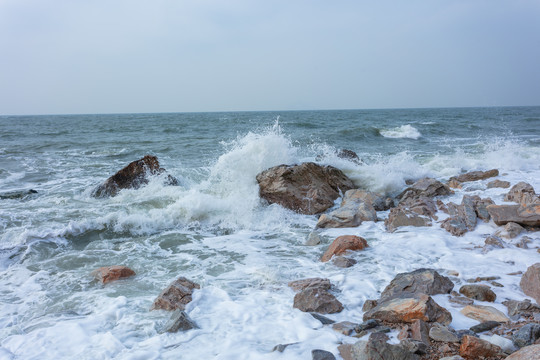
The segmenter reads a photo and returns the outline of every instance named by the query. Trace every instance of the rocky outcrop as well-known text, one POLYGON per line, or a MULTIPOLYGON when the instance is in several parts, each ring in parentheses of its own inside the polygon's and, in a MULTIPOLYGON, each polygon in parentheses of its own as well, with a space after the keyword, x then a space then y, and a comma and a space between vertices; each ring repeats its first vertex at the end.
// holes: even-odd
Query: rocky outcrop
POLYGON ((540 263, 536 263, 527 268, 527 271, 523 275, 520 282, 520 286, 523 292, 527 295, 535 299, 536 303, 540 305, 540 263))
MULTIPOLYGON (((140 159, 132 162, 115 174, 110 177, 93 191, 92 196, 97 197, 107 197, 117 195, 120 190, 127 189, 137 189, 149 182, 150 176, 164 173, 165 169, 161 168, 156 156, 147 155, 140 159)), ((173 177, 168 175, 166 183, 168 185, 177 185, 178 181, 173 177)))
POLYGON ((103 267, 97 269, 92 272, 92 276, 97 280, 104 284, 121 279, 129 277, 136 275, 136 273, 131 269, 127 267, 123 266, 109 266, 103 267))
POLYGON ((410 187, 405 190, 400 194, 396 197, 400 200, 400 204, 407 204, 412 201, 421 197, 425 197, 432 198, 436 196, 447 195, 451 194, 452 192, 448 186, 434 179, 430 178, 424 178, 417 181, 410 187))
POLYGON ((479 285, 476 284, 472 285, 465 285, 460 288, 459 292, 467 297, 472 299, 481 301, 494 302, 496 298, 496 294, 486 285, 479 285))
POLYGON ((192 300, 192 294, 195 289, 200 289, 200 285, 189 280, 184 277, 180 277, 172 283, 157 296, 150 310, 156 310, 161 309, 170 311, 179 309, 184 310, 186 305, 192 300))
POLYGON ((493 220, 498 225, 504 225, 510 222, 517 223, 521 225, 536 227, 540 227, 540 204, 530 204, 526 205, 489 205, 487 209, 493 220))
POLYGON ((284 207, 302 214, 315 214, 323 212, 334 205, 334 201, 343 193, 350 189, 354 188, 352 181, 338 169, 331 166, 322 166, 310 162, 299 165, 280 165, 266 170, 258 174, 256 178, 260 188, 259 195, 270 203, 276 203, 284 207))
POLYGON ((474 171, 459 175, 459 176, 455 177, 451 177, 450 180, 451 181, 453 180, 459 183, 475 181, 482 180, 489 178, 498 176, 500 172, 496 169, 491 169, 493 170, 483 171, 474 171))
POLYGON ((381 295, 381 301, 405 294, 425 294, 429 295, 444 294, 450 293, 454 286, 453 282, 448 278, 439 274, 437 271, 430 269, 418 269, 411 272, 398 274, 383 291, 381 295))
POLYGON ((342 254, 347 251, 353 251, 362 250, 368 247, 367 241, 363 238, 358 236, 350 235, 345 235, 339 237, 335 239, 322 256, 321 261, 325 262, 331 259, 333 255, 338 255, 342 254))
POLYGON ((395 208, 391 209, 388 217, 385 221, 385 225, 388 232, 394 232, 397 228, 405 226, 423 227, 427 226, 431 226, 431 219, 427 217, 419 215, 419 214, 409 209, 400 206, 395 208))
POLYGON ((540 197, 535 194, 535 189, 529 184, 524 182, 520 182, 513 186, 510 190, 508 194, 506 194, 504 200, 507 201, 518 202, 516 203, 525 204, 540 203, 540 197))
POLYGON ((502 350, 501 348, 486 341, 473 336, 465 335, 462 340, 459 352, 462 357, 468 360, 478 360, 478 359, 494 357, 502 355, 502 350))
POLYGON ((508 322, 510 320, 500 311, 490 306, 473 305, 469 305, 459 311, 464 315, 470 318, 480 321, 480 322, 493 321, 504 323, 508 322))

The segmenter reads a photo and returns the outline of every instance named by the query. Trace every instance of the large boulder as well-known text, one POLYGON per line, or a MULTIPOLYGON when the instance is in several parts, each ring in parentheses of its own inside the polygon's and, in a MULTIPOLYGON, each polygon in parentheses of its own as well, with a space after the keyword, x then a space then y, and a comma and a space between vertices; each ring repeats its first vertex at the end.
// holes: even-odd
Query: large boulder
POLYGON ((530 345, 534 344, 540 337, 540 324, 532 323, 528 323, 521 327, 518 331, 513 334, 512 339, 515 345, 521 348, 530 345))
POLYGON ((362 250, 368 247, 367 241, 363 238, 358 236, 350 235, 345 235, 339 237, 335 239, 322 256, 321 261, 325 262, 330 260, 334 255, 338 255, 342 254, 347 251, 351 251, 362 250))
POLYGON ((528 267, 526 271, 523 275, 520 282, 520 286, 523 292, 527 295, 535 299, 536 303, 540 305, 540 263, 536 263, 528 267))
POLYGON ((500 226, 512 222, 527 226, 540 227, 540 204, 516 205, 490 205, 486 207, 491 217, 495 223, 500 226))
POLYGON ((447 294, 451 292, 454 286, 453 282, 448 278, 441 275, 435 270, 422 268, 411 272, 398 274, 383 291, 381 295, 381 300, 389 299, 393 297, 405 294, 416 294, 418 293, 430 295, 443 294, 447 294))
MULTIPOLYGON (((104 183, 100 185, 93 191, 92 196, 97 197, 105 197, 117 195, 120 190, 125 189, 137 189, 148 183, 150 176, 164 173, 165 169, 161 168, 156 156, 147 155, 140 159, 132 162, 107 179, 104 183)), ((173 177, 168 175, 166 184, 171 185, 177 185, 178 181, 173 177)))
POLYGON ((462 357, 468 360, 475 360, 485 358, 496 357, 502 355, 502 349, 498 346, 494 345, 489 342, 470 335, 465 335, 462 340, 459 352, 462 357))
POLYGON ((305 312, 314 312, 324 314, 328 314, 341 312, 343 309, 343 305, 336 298, 336 297, 323 288, 317 287, 307 287, 295 295, 293 307, 305 312))
POLYGON ((186 305, 192 300, 192 294, 195 289, 200 289, 200 285, 189 280, 184 277, 180 277, 163 290, 155 300, 151 308, 153 310, 161 309, 170 311, 179 309, 184 310, 186 305))
POLYGON ((104 284, 117 280, 124 278, 131 277, 137 274, 131 269, 125 266, 113 266, 101 267, 97 269, 92 272, 92 276, 97 280, 104 284))
POLYGON ((405 190, 400 194, 396 197, 400 200, 400 204, 405 204, 416 199, 420 197, 426 197, 431 198, 437 196, 444 195, 448 195, 452 193, 452 190, 448 186, 444 184, 439 181, 432 178, 423 178, 414 183, 413 185, 405 190))
POLYGON ((323 212, 334 205, 334 201, 343 193, 355 187, 352 181, 342 172, 338 169, 331 166, 321 166, 311 162, 298 165, 280 165, 266 170, 258 174, 256 178, 260 189, 259 193, 261 197, 271 203, 276 203, 284 207, 295 211, 302 214, 315 214, 323 212))
POLYGON ((516 202, 521 204, 540 203, 540 197, 535 194, 535 189, 529 184, 524 182, 520 182, 513 186, 510 190, 505 196, 504 201, 511 201, 516 202))
POLYGON ((343 359, 350 360, 420 360, 419 356, 411 352, 405 347, 398 344, 394 345, 387 342, 382 339, 374 338, 370 337, 368 341, 361 340, 353 344, 344 344, 339 346, 338 348, 343 359))
POLYGON ((482 301, 494 302, 496 298, 496 294, 486 285, 472 284, 464 285, 459 289, 459 292, 469 298, 477 300, 482 301))

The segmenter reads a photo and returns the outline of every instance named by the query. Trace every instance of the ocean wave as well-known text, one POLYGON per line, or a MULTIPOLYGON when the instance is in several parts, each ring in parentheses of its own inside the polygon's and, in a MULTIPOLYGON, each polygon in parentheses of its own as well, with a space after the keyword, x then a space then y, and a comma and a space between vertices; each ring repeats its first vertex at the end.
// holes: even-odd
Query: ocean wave
POLYGON ((415 128, 408 124, 402 126, 390 129, 385 129, 379 130, 380 135, 387 138, 398 138, 417 139, 422 136, 420 132, 415 128))

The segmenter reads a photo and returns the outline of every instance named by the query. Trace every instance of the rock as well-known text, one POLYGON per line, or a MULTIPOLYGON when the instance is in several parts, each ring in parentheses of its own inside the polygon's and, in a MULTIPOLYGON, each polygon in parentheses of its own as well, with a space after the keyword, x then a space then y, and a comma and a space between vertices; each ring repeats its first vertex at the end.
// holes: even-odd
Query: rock
POLYGON ((520 239, 516 242, 515 241, 515 246, 519 248, 526 249, 530 248, 528 246, 528 245, 531 241, 531 239, 525 236, 524 237, 520 239))
POLYGON ((362 308, 362 311, 366 312, 372 309, 377 306, 378 302, 377 300, 369 300, 369 299, 365 301, 362 308))
POLYGON ((500 279, 500 276, 486 276, 484 277, 477 277, 473 279, 467 279, 466 281, 469 283, 476 283, 486 281, 491 281, 500 279))
POLYGON ((335 323, 331 326, 333 330, 342 334, 348 336, 358 327, 358 324, 347 321, 341 321, 343 322, 335 323))
POLYGON ((448 195, 452 193, 449 187, 434 179, 430 178, 424 178, 419 180, 396 197, 400 200, 400 204, 405 204, 411 200, 416 199, 420 197, 426 197, 431 198, 437 196, 444 195, 448 195))
POLYGON ((461 305, 465 306, 474 304, 474 300, 471 299, 466 297, 460 296, 456 296, 458 297, 450 297, 449 300, 450 302, 461 305))
POLYGON ((435 270, 422 268, 408 273, 401 273, 397 275, 383 291, 381 294, 381 301, 387 299, 404 294, 411 294, 420 293, 429 295, 444 294, 450 293, 454 286, 453 282, 447 277, 441 275, 435 270))
POLYGON ((455 180, 460 183, 474 181, 483 180, 489 178, 494 177, 499 175, 499 171, 496 169, 491 169, 493 170, 483 171, 474 171, 459 175, 460 176, 450 178, 450 180, 455 180))
POLYGON ((499 237, 494 235, 489 235, 485 240, 485 245, 487 246, 491 246, 497 248, 504 248, 504 241, 500 238, 499 237))
POLYGON ((325 278, 308 278, 306 279, 296 280, 288 283, 288 286, 292 288, 292 289, 297 292, 311 287, 320 288, 324 290, 330 290, 331 286, 330 280, 325 278))
POLYGON ((429 330, 427 325, 424 321, 417 319, 410 325, 411 332, 410 336, 413 340, 418 341, 419 341, 428 345, 430 344, 429 330))
POLYGON ((540 359, 540 345, 531 345, 526 347, 525 347, 507 357, 505 360, 529 360, 540 359))
POLYGON ((29 190, 24 190, 1 193, 0 194, 0 200, 12 200, 23 199, 23 200, 38 193, 36 190, 31 189, 29 190))
POLYGON ((445 220, 441 223, 441 227, 451 233, 452 235, 457 236, 462 236, 468 231, 467 226, 463 218, 459 217, 450 217, 445 220))
POLYGON ((512 239, 517 237, 519 234, 525 230, 523 227, 516 223, 512 222, 508 222, 504 227, 502 230, 498 230, 494 235, 500 237, 508 239, 512 239))
POLYGON ((520 282, 520 286, 523 292, 528 296, 534 298, 537 304, 540 304, 540 263, 536 263, 527 268, 527 271, 523 275, 520 282))
POLYGON ((392 209, 391 209, 388 217, 385 221, 385 225, 388 232, 393 232, 399 227, 406 226, 423 227, 427 226, 431 226, 431 221, 429 218, 419 215, 411 210, 401 207, 397 207, 392 209))
POLYGON ((163 332, 175 333, 180 330, 185 331, 192 329, 198 328, 197 326, 189 317, 183 310, 177 309, 179 310, 174 311, 165 327, 163 332))
POLYGON ((433 219, 438 219, 435 215, 437 211, 437 207, 435 202, 430 198, 424 197, 420 197, 420 198, 409 201, 408 209, 420 215, 427 216, 433 219))
POLYGON ((298 165, 280 165, 266 170, 258 174, 256 178, 260 188, 259 195, 270 203, 276 203, 288 209, 290 209, 302 214, 315 214, 323 212, 334 205, 334 201, 338 198, 341 192, 343 193, 348 190, 354 188, 352 181, 344 174, 339 170, 331 166, 321 166, 311 162, 298 165))
POLYGON ((447 184, 450 188, 456 189, 460 189, 462 188, 462 184, 458 181, 454 179, 450 179, 447 184))
POLYGON ((494 357, 498 356, 502 354, 502 350, 501 348, 486 341, 473 336, 464 336, 459 351, 460 355, 466 359, 472 360, 476 360, 481 358, 490 357, 494 357))
POLYGON ((468 195, 464 195, 462 199, 460 210, 460 214, 464 221, 469 231, 473 231, 477 223, 476 204, 480 197, 473 197, 468 195))
POLYGON ((322 241, 322 240, 319 233, 315 231, 312 231, 308 236, 308 238, 305 244, 307 246, 314 246, 319 245, 322 241))
POLYGON ((332 259, 332 263, 336 266, 342 268, 348 268, 354 266, 357 262, 356 260, 348 258, 341 256, 336 256, 332 259))
MULTIPOLYGON (((97 187, 92 193, 92 197, 107 197, 117 195, 120 190, 127 189, 137 189, 149 182, 149 176, 163 174, 166 170, 160 167, 157 157, 149 155, 147 155, 140 159, 132 162, 107 179, 104 183, 97 187)), ((169 175, 167 179, 167 185, 177 185, 178 181, 173 177, 169 175)))
POLYGON ((536 227, 540 227, 540 204, 531 204, 527 205, 489 205, 487 209, 494 222, 499 226, 504 225, 510 222, 514 222, 522 225, 536 227))
POLYGON ((380 194, 358 189, 353 189, 346 192, 342 201, 341 206, 348 206, 352 203, 367 203, 371 205, 376 211, 384 211, 388 210, 394 206, 392 198, 385 198, 380 194))
POLYGON ((470 318, 480 321, 480 322, 493 321, 504 323, 508 322, 510 320, 500 311, 490 306, 473 305, 469 305, 459 311, 464 315, 470 318))
POLYGON ((310 315, 319 321, 324 325, 328 325, 333 324, 336 322, 322 315, 312 312, 311 311, 310 315))
POLYGON ((347 346, 339 346, 338 348, 343 359, 349 360, 419 360, 420 357, 408 351, 406 347, 399 345, 393 345, 381 340, 373 339, 366 341, 360 340, 354 344, 347 346))
POLYGON ((454 355, 452 356, 445 357, 438 359, 441 360, 464 360, 464 358, 458 355, 454 355))
POLYGON ((331 259, 333 255, 338 255, 342 254, 347 251, 351 251, 362 250, 368 247, 367 241, 363 238, 358 236, 350 235, 345 235, 339 237, 335 239, 322 256, 321 261, 325 262, 331 259))
POLYGON ((488 211, 487 210, 487 206, 495 204, 493 200, 489 198, 482 199, 478 197, 473 197, 475 198, 475 200, 474 204, 477 217, 486 222, 489 222, 491 218, 488 211))
POLYGON ((335 356, 330 352, 324 350, 314 349, 316 350, 312 350, 312 360, 336 360, 335 356))
POLYGON ((377 215, 375 210, 371 204, 366 202, 357 202, 359 203, 348 202, 347 205, 341 207, 327 214, 321 214, 315 228, 332 228, 355 227, 359 226, 364 221, 377 221, 377 215))
POLYGON ((540 306, 531 303, 529 299, 523 301, 511 300, 501 302, 508 308, 508 312, 509 316, 522 315, 526 315, 530 316, 536 313, 540 313, 540 306))
POLYGON ((506 194, 504 200, 509 201, 516 202, 522 204, 526 204, 539 203, 540 200, 536 194, 534 188, 529 184, 524 182, 520 182, 513 186, 510 190, 508 194, 506 194))
POLYGON ((451 331, 445 326, 438 323, 434 323, 431 327, 429 331, 429 337, 434 340, 440 342, 459 342, 459 339, 457 335, 451 331))
POLYGON ((104 284, 117 280, 129 277, 136 275, 136 273, 131 269, 127 267, 123 266, 108 266, 106 267, 101 267, 93 271, 91 274, 94 278, 104 284))
POLYGON ((540 337, 540 324, 528 323, 520 328, 517 332, 514 333, 512 339, 515 345, 521 348, 530 345, 534 344, 540 337))
POLYGON ((496 294, 486 285, 478 285, 465 285, 460 288, 459 292, 469 298, 476 300, 483 301, 494 302, 496 298, 496 294))
POLYGON ((509 188, 510 186, 510 182, 506 181, 497 180, 493 180, 487 184, 487 188, 509 188))
POLYGON ((192 294, 195 289, 200 289, 200 285, 189 280, 184 277, 180 277, 169 285, 168 287, 161 292, 155 300, 150 310, 158 310, 160 309, 170 311, 179 309, 184 310, 186 305, 192 300, 192 294))
POLYGON ((517 349, 514 344, 511 340, 505 337, 500 336, 496 334, 491 335, 485 334, 480 335, 481 340, 486 340, 494 345, 499 346, 505 354, 509 354, 516 351, 517 349))
POLYGON ((374 308, 365 313, 363 317, 364 320, 375 319, 382 321, 393 323, 401 323, 403 322, 410 323, 418 319, 428 322, 439 322, 445 324, 449 324, 452 318, 449 312, 440 306, 429 296, 425 294, 403 294, 380 303, 374 308))
POLYGON ((305 312, 315 312, 323 314, 328 314, 341 312, 343 309, 343 305, 331 294, 328 291, 321 288, 308 287, 295 295, 293 307, 305 312))
POLYGON ((358 155, 353 151, 348 149, 340 149, 337 153, 337 157, 340 158, 352 161, 353 162, 359 164, 363 163, 362 162, 358 155))
POLYGON ((479 333, 491 330, 501 325, 501 323, 496 321, 487 321, 471 327, 470 330, 474 332, 475 333, 479 333))
POLYGON ((409 352, 414 354, 421 355, 427 354, 428 350, 428 346, 427 344, 420 341, 418 341, 410 339, 405 339, 400 342, 400 345, 407 349, 409 352))
POLYGON ((476 334, 472 331, 468 329, 461 329, 456 331, 456 335, 460 338, 460 342, 462 340, 464 336, 476 336, 476 334))
POLYGON ((359 333, 362 331, 363 331, 375 328, 380 325, 378 321, 374 319, 370 319, 370 320, 365 321, 357 326, 355 330, 355 331, 359 333))
POLYGON ((283 352, 287 347, 298 344, 299 343, 290 343, 286 344, 279 344, 273 347, 272 352, 278 351, 279 352, 283 352))

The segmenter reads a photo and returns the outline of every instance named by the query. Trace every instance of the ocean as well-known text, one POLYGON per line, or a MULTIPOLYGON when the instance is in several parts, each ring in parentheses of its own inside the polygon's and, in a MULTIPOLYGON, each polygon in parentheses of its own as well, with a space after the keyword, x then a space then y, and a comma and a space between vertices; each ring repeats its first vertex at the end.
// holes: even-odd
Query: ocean
MULTIPOLYGON (((358 340, 338 333, 293 306, 294 292, 286 285, 290 281, 310 277, 329 278, 335 286, 335 293, 346 309, 329 317, 337 321, 362 322, 364 300, 375 299, 396 274, 424 267, 433 268, 446 275, 458 272, 452 279, 457 287, 471 277, 497 275, 503 287, 492 288, 498 296, 494 306, 505 313, 504 299, 523 299, 518 276, 510 275, 539 261, 540 232, 529 232, 529 250, 514 246, 483 253, 484 238, 497 230, 496 224, 479 221, 476 229, 462 237, 454 237, 435 222, 431 228, 401 228, 392 234, 385 231, 384 221, 364 222, 360 227, 322 230, 323 245, 304 246, 307 236, 314 229, 318 216, 298 214, 259 199, 256 174, 273 166, 311 161, 340 168, 361 188, 394 196, 406 188, 406 182, 428 176, 444 181, 465 171, 499 169, 501 180, 529 182, 540 193, 540 107, 308 111, 86 115, 0 116, 0 359, 311 359, 311 349, 324 349, 339 357, 337 345, 358 340), (122 167, 148 154, 157 156, 162 167, 179 180, 180 186, 165 186, 163 176, 155 176, 148 185, 137 190, 124 190, 114 198, 92 198, 92 190, 122 167), (202 285, 185 310, 199 328, 173 334, 160 332, 171 314, 164 311, 149 311, 155 297, 169 284, 181 275, 202 285), (359 235, 368 240, 369 249, 351 254, 358 264, 345 269, 318 260, 328 245, 337 235, 359 235), (125 265, 137 272, 135 277, 102 285, 89 274, 95 269, 107 265, 125 265), (361 159, 360 164, 335 155, 340 148, 354 150, 361 159), (272 350, 275 345, 293 343, 283 353, 272 350)), ((464 194, 490 197, 499 205, 508 189, 486 188, 488 180, 468 183, 443 200, 459 203, 464 194)), ((479 322, 462 316, 443 294, 433 298, 452 312, 454 328, 463 329, 479 322)), ((378 217, 383 220, 389 212, 378 212, 378 217)))

